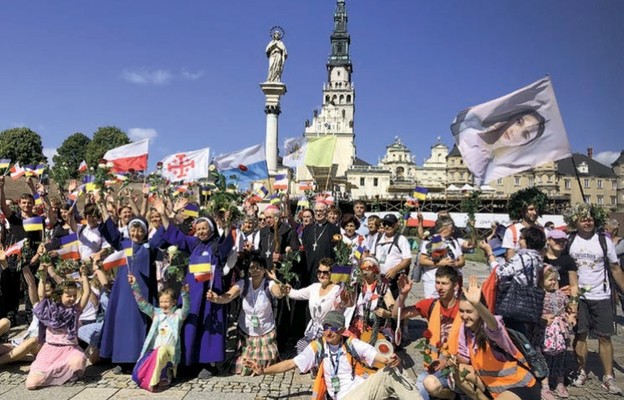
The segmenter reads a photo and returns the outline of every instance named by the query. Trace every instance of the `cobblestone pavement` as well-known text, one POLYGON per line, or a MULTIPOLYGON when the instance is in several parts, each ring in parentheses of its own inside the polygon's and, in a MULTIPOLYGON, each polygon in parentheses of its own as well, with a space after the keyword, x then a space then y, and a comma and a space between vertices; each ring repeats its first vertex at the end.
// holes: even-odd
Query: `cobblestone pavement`
MULTIPOLYGON (((180 378, 166 391, 159 393, 151 393, 137 388, 129 375, 115 375, 110 372, 110 366, 89 366, 83 379, 77 382, 60 387, 46 388, 35 391, 28 391, 24 384, 29 367, 26 363, 7 367, 0 367, 0 399, 5 400, 17 399, 74 400, 133 399, 140 398, 175 399, 191 400, 204 398, 208 395, 216 395, 222 400, 289 399, 309 399, 311 395, 311 376, 293 371, 279 375, 255 377, 225 376, 214 377, 207 380, 180 378)), ((596 340, 589 340, 590 355, 588 363, 590 378, 584 387, 580 388, 569 387, 570 399, 576 400, 603 399, 621 399, 622 397, 608 394, 600 387, 601 365, 597 355, 598 344, 596 340)), ((613 339, 615 359, 616 381, 620 387, 624 387, 624 319, 620 311, 618 333, 613 339)), ((421 369, 422 357, 411 342, 399 353, 410 376, 414 377, 421 369)), ((413 340, 419 337, 426 325, 422 320, 409 321, 409 336, 413 340)), ((475 274, 483 278, 487 273, 483 265, 469 262, 464 269, 464 275, 475 274)), ((422 297, 422 285, 416 284, 408 302, 409 304, 422 297)))

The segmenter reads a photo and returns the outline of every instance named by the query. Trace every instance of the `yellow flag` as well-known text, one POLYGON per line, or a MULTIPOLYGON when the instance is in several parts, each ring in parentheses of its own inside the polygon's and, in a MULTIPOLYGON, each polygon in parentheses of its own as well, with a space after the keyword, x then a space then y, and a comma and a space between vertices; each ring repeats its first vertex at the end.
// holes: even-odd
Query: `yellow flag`
POLYGON ((333 162, 334 151, 336 143, 336 136, 324 136, 326 137, 308 138, 307 147, 305 158, 305 165, 321 167, 330 167, 333 162))

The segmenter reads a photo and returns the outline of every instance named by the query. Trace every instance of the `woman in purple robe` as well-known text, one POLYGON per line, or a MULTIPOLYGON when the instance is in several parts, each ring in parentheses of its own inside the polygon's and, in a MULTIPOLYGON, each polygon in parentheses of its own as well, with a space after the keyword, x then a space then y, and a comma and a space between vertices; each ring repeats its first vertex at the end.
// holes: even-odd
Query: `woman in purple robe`
POLYGON ((202 366, 198 377, 203 379, 211 377, 215 370, 208 365, 225 361, 225 342, 227 326, 224 305, 211 303, 206 300, 206 295, 209 289, 220 295, 224 292, 222 280, 223 269, 226 259, 233 246, 232 236, 220 237, 214 220, 210 217, 200 217, 194 223, 194 236, 188 235, 184 233, 169 221, 165 207, 161 199, 155 199, 153 205, 162 217, 162 226, 157 231, 167 243, 177 246, 179 250, 190 254, 189 270, 186 275, 184 283, 189 285, 190 301, 190 312, 184 323, 182 330, 182 355, 181 364, 188 366, 202 366))
POLYGON ((99 227, 102 237, 117 251, 125 250, 128 265, 119 267, 116 272, 116 277, 111 291, 109 303, 105 314, 100 347, 100 357, 109 359, 118 366, 112 371, 116 373, 129 372, 139 358, 149 325, 149 319, 142 314, 136 304, 127 277, 129 272, 134 275, 142 293, 145 293, 146 300, 153 305, 158 304, 156 275, 154 268, 154 263, 158 249, 164 243, 157 233, 147 242, 147 223, 142 217, 131 217, 128 226, 129 239, 125 239, 119 229, 109 216, 105 207, 101 205, 100 209, 105 220, 99 227))

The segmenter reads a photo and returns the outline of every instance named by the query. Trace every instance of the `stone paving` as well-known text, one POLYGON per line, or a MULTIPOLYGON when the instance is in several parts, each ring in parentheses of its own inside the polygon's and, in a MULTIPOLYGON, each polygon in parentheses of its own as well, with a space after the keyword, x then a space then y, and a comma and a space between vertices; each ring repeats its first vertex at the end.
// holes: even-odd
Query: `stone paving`
MULTIPOLYGON (((255 377, 225 376, 214 377, 207 380, 180 378, 167 390, 159 393, 151 393, 137 388, 129 375, 115 375, 110 372, 110 366, 89 366, 83 379, 79 381, 59 387, 46 388, 34 391, 28 391, 24 384, 29 367, 27 363, 17 365, 0 367, 0 399, 59 400, 69 399, 77 400, 132 399, 144 398, 193 400, 217 395, 220 400, 309 399, 311 395, 311 376, 293 371, 279 375, 255 377)), ((608 394, 600 387, 601 367, 597 354, 598 344, 596 340, 589 340, 590 353, 589 362, 590 378, 584 387, 580 388, 569 387, 570 399, 577 400, 602 399, 621 399, 622 397, 608 394)), ((620 387, 624 387, 624 318, 620 311, 618 333, 613 339, 615 359, 616 381, 620 387)), ((399 353, 410 376, 415 377, 421 369, 422 357, 411 342, 399 353)), ((475 274, 483 278, 488 273, 482 264, 468 262, 464 270, 465 275, 475 274)), ((426 325, 422 320, 409 321, 409 336, 413 340, 419 337, 426 325)), ((422 297, 422 285, 416 284, 408 302, 410 303, 422 297)))

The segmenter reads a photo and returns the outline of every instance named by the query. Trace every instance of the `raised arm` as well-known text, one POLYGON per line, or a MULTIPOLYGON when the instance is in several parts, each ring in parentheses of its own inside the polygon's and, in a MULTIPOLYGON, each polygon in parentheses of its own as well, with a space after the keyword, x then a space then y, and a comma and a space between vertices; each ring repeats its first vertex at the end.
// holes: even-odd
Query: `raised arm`
POLYGON ((148 198, 149 200, 149 185, 144 182, 142 189, 142 198, 143 200, 141 206, 140 215, 147 219, 148 217, 149 203, 148 198))
POLYGON ((190 285, 186 284, 181 288, 182 306, 182 307, 180 311, 181 319, 184 320, 186 319, 190 311, 190 303, 189 286, 190 285))
POLYGON ((29 299, 33 305, 39 302, 38 291, 37 283, 33 274, 30 268, 22 268, 22 272, 24 277, 24 279, 27 284, 27 288, 29 299))
POLYGON ((478 284, 477 277, 472 274, 469 278, 469 284, 468 289, 464 293, 467 300, 474 306, 482 320, 484 321, 488 329, 492 331, 496 330, 498 328, 498 324, 494 316, 485 305, 481 302, 481 298, 482 294, 480 286, 478 284))
POLYGON ((130 284, 135 300, 137 303, 139 310, 153 319, 154 315, 154 307, 143 298, 139 285, 136 283, 136 279, 133 274, 128 273, 128 283, 130 284))
POLYGON ((6 199, 4 187, 5 185, 5 176, 0 176, 0 208, 5 216, 9 219, 9 216, 13 214, 13 212, 11 208, 6 204, 6 199))
POLYGON ((87 270, 86 266, 82 265, 80 268, 80 274, 82 290, 82 294, 80 300, 79 306, 81 310, 84 310, 88 303, 90 299, 91 293, 91 288, 88 277, 87 270))

